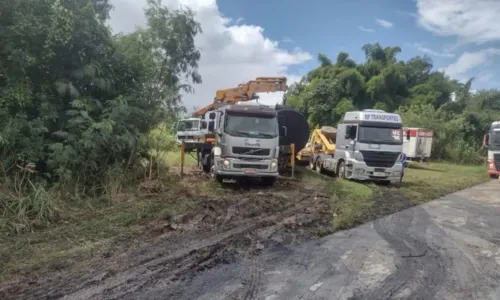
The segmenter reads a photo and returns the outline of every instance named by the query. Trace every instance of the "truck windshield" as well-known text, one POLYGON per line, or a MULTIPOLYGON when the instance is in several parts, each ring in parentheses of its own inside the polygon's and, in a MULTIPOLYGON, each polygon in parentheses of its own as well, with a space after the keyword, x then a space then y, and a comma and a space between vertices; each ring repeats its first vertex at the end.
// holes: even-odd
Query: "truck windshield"
POLYGON ((276 117, 253 116, 249 115, 233 115, 227 114, 225 121, 224 131, 231 136, 246 137, 271 138, 276 138, 279 134, 278 129, 278 125, 276 117))
POLYGON ((388 144, 393 145, 399 145, 403 143, 402 136, 402 128, 386 128, 376 127, 360 126, 359 128, 358 141, 364 143, 388 144))
POLYGON ((500 131, 491 131, 489 137, 488 144, 491 145, 496 146, 500 146, 500 131))
POLYGON ((182 120, 178 122, 177 131, 195 131, 199 130, 199 125, 200 121, 198 120, 182 120))

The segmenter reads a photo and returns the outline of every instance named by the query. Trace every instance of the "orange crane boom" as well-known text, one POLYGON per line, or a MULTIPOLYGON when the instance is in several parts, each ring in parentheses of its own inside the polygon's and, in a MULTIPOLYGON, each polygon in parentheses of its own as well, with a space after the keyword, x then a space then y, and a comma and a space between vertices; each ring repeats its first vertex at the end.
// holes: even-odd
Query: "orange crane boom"
POLYGON ((266 92, 278 92, 282 91, 284 92, 288 89, 286 77, 259 77, 254 80, 240 84, 235 88, 216 90, 216 97, 214 98, 214 102, 200 109, 193 113, 193 117, 198 117, 213 109, 218 103, 223 104, 234 104, 238 102, 247 101, 257 99, 257 93, 266 92))

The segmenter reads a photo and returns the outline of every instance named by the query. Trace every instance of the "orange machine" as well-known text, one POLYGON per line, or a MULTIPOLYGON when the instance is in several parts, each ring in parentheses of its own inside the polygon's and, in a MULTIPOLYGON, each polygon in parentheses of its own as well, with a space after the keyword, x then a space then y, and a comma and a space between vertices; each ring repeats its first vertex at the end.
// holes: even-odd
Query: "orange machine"
POLYGON ((278 92, 282 91, 284 92, 288 89, 286 77, 259 77, 254 80, 240 84, 236 88, 224 89, 216 91, 216 97, 214 98, 214 102, 200 109, 193 113, 194 118, 202 116, 207 112, 215 108, 216 104, 234 104, 238 102, 254 100, 257 99, 256 93, 267 92, 278 92))

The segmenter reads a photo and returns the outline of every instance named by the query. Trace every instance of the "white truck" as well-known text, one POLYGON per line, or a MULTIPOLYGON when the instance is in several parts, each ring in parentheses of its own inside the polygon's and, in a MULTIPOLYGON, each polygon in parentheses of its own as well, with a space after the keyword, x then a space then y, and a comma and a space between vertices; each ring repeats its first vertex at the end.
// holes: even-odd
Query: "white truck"
POLYGON ((200 169, 210 173, 215 180, 221 182, 225 179, 239 179, 247 177, 259 177, 264 185, 273 185, 278 176, 279 141, 280 135, 276 108, 257 104, 233 105, 221 105, 214 110, 207 113, 201 119, 200 128, 205 140, 203 141, 185 143, 186 152, 196 151, 200 169))
MULTIPOLYGON (((388 113, 382 110, 371 110, 367 109, 362 111, 345 112, 343 123, 338 124, 336 137, 334 154, 322 152, 312 153, 312 160, 315 164, 315 169, 320 172, 329 171, 342 178, 375 181, 383 183, 399 182, 403 166, 401 162, 402 144, 402 120, 398 114, 388 113)), ((323 145, 313 145, 319 149, 323 145)))
POLYGON ((203 137, 203 133, 201 130, 201 118, 188 118, 184 119, 178 121, 176 131, 177 131, 176 136, 176 140, 179 145, 182 141, 189 142, 195 142, 203 137))
POLYGON ((423 162, 429 161, 431 154, 433 138, 433 131, 429 129, 421 128, 409 128, 405 127, 403 130, 403 151, 407 157, 408 160, 423 162))
POLYGON ((483 142, 483 146, 487 148, 487 171, 492 179, 498 179, 500 175, 500 121, 494 121, 490 126, 488 133, 484 137, 483 142))

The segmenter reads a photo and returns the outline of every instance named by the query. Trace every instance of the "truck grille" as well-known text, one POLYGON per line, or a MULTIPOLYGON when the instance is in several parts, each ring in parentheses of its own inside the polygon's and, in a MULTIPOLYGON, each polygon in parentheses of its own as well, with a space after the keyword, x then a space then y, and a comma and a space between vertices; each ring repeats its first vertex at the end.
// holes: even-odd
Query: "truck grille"
POLYGON ((265 156, 269 156, 270 154, 270 150, 272 149, 264 148, 260 148, 240 147, 233 147, 232 150, 233 154, 246 155, 265 156))
POLYGON ((388 152, 368 151, 360 151, 364 158, 364 160, 367 166, 371 167, 375 167, 388 168, 393 167, 399 155, 399 153, 395 152, 388 152))
POLYGON ((188 139, 193 139, 196 137, 192 136, 188 135, 189 136, 181 135, 179 136, 178 137, 179 140, 188 139))
POLYGON ((263 169, 267 169, 268 167, 267 165, 263 165, 249 164, 240 163, 237 163, 233 164, 234 169, 235 168, 244 169, 257 169, 261 170, 263 169))
POLYGON ((494 154, 494 159, 496 170, 500 170, 500 154, 494 154))

